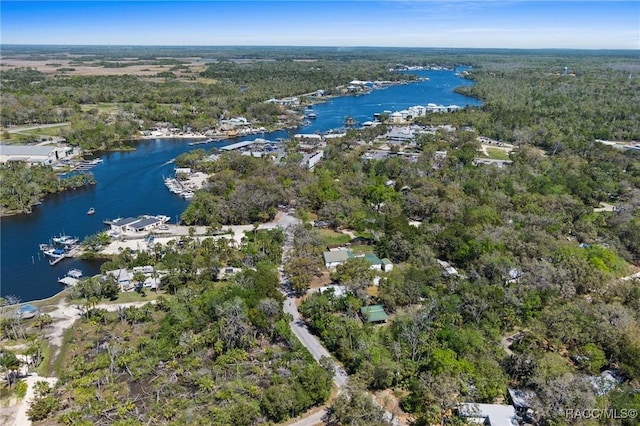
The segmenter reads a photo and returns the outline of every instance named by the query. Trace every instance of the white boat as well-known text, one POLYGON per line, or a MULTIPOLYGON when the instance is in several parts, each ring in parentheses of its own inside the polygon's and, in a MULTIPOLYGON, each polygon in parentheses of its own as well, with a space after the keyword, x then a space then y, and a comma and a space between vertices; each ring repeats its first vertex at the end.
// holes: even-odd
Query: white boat
POLYGON ((87 211, 87 215, 91 215, 95 214, 95 209, 92 207, 87 211))
POLYGON ((44 254, 53 258, 61 258, 65 256, 65 252, 63 249, 55 248, 51 248, 43 251, 44 254))
POLYGON ((77 269, 70 269, 66 274, 64 277, 58 279, 58 282, 64 285, 68 286, 72 286, 76 285, 82 276, 83 274, 81 270, 77 269))
POLYGON ((80 241, 77 237, 73 237, 66 235, 60 235, 60 236, 52 238, 52 241, 57 244, 64 245, 71 245, 76 244, 80 241))
POLYGON ((68 271, 66 275, 67 276, 69 277, 78 279, 82 277, 83 273, 81 270, 73 268, 68 271))

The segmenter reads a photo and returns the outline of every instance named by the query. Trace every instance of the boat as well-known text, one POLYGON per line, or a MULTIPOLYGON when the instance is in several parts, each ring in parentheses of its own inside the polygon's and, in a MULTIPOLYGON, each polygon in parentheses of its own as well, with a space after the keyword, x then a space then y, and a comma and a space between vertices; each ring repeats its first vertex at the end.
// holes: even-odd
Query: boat
POLYGON ((317 114, 314 112, 313 112, 306 114, 306 116, 305 117, 309 119, 313 119, 317 118, 317 114))
POLYGON ((67 270, 66 276, 73 278, 79 279, 80 278, 84 275, 83 274, 82 270, 74 268, 73 268, 68 271, 67 270))
POLYGON ((67 286, 72 286, 76 285, 82 276, 83 274, 81 270, 77 269, 70 269, 66 274, 64 277, 58 279, 58 282, 67 286))
POLYGON ((66 248, 70 248, 75 245, 79 243, 79 238, 75 237, 65 237, 67 238, 57 241, 53 241, 60 245, 64 246, 66 248))
POLYGON ((92 207, 87 211, 87 215, 93 215, 95 213, 95 209, 92 207))
POLYGON ((43 251, 44 254, 53 258, 61 258, 65 256, 65 252, 63 249, 55 248, 51 248, 43 251))
POLYGON ((57 237, 53 237, 52 240, 55 244, 64 245, 71 245, 75 244, 79 242, 79 240, 77 237, 73 237, 66 235, 61 235, 57 237))

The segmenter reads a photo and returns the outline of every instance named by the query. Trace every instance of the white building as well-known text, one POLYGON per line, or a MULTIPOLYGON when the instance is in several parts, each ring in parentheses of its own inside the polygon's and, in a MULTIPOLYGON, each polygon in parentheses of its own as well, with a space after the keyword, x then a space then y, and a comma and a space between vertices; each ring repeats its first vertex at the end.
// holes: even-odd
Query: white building
POLYGON ((490 426, 518 426, 515 408, 510 405, 486 404, 467 403, 458 406, 458 415, 465 418, 471 423, 475 423, 490 426))
POLYGON ((31 164, 38 164, 51 165, 57 161, 67 156, 69 152, 72 152, 72 148, 67 148, 48 145, 42 146, 20 145, 0 145, 0 164, 4 164, 9 161, 22 161, 31 164))

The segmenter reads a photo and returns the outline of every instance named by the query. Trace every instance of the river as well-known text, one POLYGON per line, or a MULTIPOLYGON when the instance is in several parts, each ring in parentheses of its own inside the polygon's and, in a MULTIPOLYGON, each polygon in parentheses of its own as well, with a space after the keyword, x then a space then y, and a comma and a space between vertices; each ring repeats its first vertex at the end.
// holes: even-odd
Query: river
POLYGON ((0 218, 0 296, 14 295, 25 301, 51 297, 63 288, 57 281, 71 268, 81 269, 86 276, 98 273, 102 262, 77 259, 65 259, 52 267, 38 249, 40 243, 48 243, 51 238, 61 233, 82 238, 105 230, 103 220, 119 217, 138 216, 142 214, 168 215, 174 223, 189 203, 170 193, 164 185, 163 177, 173 175, 174 165, 170 162, 180 154, 197 148, 219 146, 259 137, 267 139, 288 138, 295 133, 312 133, 343 128, 345 117, 349 116, 362 123, 373 119, 373 114, 385 111, 398 111, 416 105, 436 104, 465 106, 481 104, 478 100, 454 93, 454 87, 472 84, 472 82, 458 77, 453 71, 425 71, 413 72, 430 80, 375 90, 366 95, 335 98, 313 107, 318 117, 308 125, 298 129, 268 133, 201 146, 189 146, 186 139, 155 139, 136 142, 136 151, 106 153, 100 156, 104 161, 91 170, 97 181, 96 185, 49 196, 29 214, 0 218), (86 215, 90 206, 95 209, 95 215, 86 215))

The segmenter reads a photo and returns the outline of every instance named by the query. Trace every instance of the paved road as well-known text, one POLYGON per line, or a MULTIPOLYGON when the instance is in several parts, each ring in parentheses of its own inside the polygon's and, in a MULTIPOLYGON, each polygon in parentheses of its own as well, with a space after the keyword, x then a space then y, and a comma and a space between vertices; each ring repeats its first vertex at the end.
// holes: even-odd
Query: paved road
MULTIPOLYGON (((309 332, 303 322, 295 304, 295 299, 292 297, 288 297, 284 306, 284 311, 292 315, 293 319, 290 323, 290 328, 294 334, 313 356, 315 360, 319 362, 322 357, 332 358, 329 352, 325 349, 317 338, 309 332)), ((347 376, 346 371, 336 363, 334 371, 334 381, 339 388, 345 387, 347 380, 347 376)))
MULTIPOLYGON (((288 289, 287 280, 283 273, 284 262, 292 248, 293 238, 290 225, 300 224, 300 220, 291 215, 285 214, 278 221, 277 226, 285 229, 285 242, 283 248, 283 262, 279 270, 281 286, 286 297, 284 304, 284 312, 292 315, 293 319, 289 324, 293 333, 311 354, 318 363, 323 356, 333 360, 330 354, 315 336, 309 332, 301 317, 297 307, 295 297, 287 293, 285 289, 288 289)), ((286 424, 289 426, 309 426, 324 425, 322 418, 327 410, 322 410, 313 412, 297 421, 286 424)), ((347 384, 348 376, 347 372, 338 364, 334 362, 334 375, 333 380, 338 389, 339 394, 347 384)), ((394 426, 398 426, 403 424, 389 412, 385 410, 384 417, 394 426)), ((379 405, 375 399, 374 404, 379 405)))
POLYGON ((26 126, 15 126, 5 129, 10 133, 19 133, 25 131, 33 130, 38 129, 45 128, 60 127, 65 126, 69 124, 68 122, 63 122, 65 123, 42 124, 38 125, 26 126))

